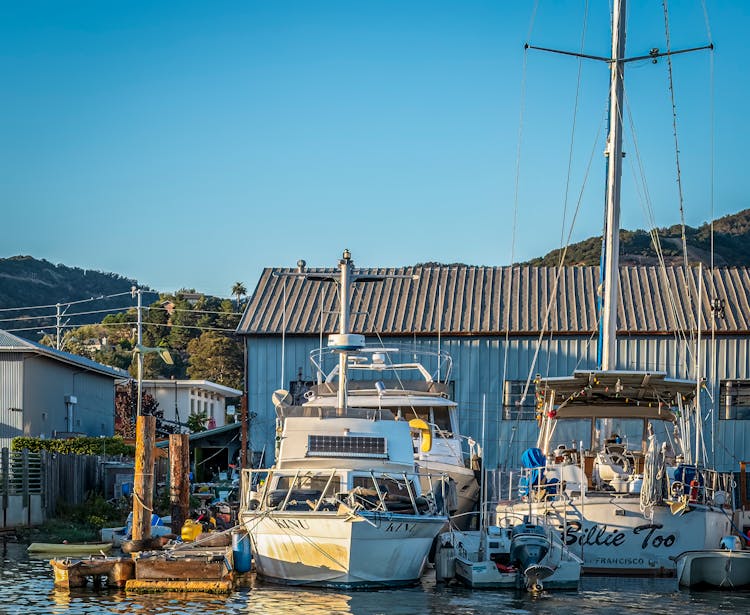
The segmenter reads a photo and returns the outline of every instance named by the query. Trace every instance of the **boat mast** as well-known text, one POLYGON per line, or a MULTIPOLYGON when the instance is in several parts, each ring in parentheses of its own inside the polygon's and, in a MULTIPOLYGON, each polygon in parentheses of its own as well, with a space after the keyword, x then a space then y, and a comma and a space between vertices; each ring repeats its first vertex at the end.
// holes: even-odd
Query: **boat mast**
POLYGON ((619 276, 619 240, 622 158, 622 101, 623 95, 626 28, 626 0, 614 0, 612 24, 612 48, 610 66, 610 91, 609 132, 606 152, 607 162, 606 213, 603 239, 602 298, 602 310, 600 316, 600 355, 598 359, 599 368, 603 370, 616 369, 616 337, 619 276))
POLYGON ((347 406, 347 396, 348 356, 350 352, 361 350, 365 345, 365 335, 350 333, 350 307, 352 284, 359 283, 379 282, 388 279, 419 279, 419 275, 380 274, 355 271, 350 251, 345 249, 339 262, 339 272, 325 271, 306 272, 306 262, 300 258, 297 264, 297 272, 274 272, 273 276, 300 278, 313 281, 337 283, 339 290, 340 308, 339 333, 329 335, 327 348, 339 354, 339 364, 337 402, 336 410, 338 414, 345 414, 347 406))
MULTIPOLYGON (((339 291, 340 295, 340 306, 339 333, 343 339, 349 334, 350 318, 350 281, 353 264, 349 250, 345 250, 339 263, 340 271, 339 291)), ((348 351, 344 344, 339 352, 339 370, 337 400, 337 412, 344 413, 347 406, 347 385, 348 351)))

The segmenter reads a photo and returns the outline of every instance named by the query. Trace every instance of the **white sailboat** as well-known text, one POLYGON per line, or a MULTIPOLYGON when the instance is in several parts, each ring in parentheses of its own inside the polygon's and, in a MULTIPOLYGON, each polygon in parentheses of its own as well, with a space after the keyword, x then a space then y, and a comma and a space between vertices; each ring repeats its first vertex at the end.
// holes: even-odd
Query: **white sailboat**
POLYGON ((339 334, 329 337, 329 347, 340 355, 336 400, 326 399, 324 404, 289 405, 287 392, 277 392, 274 401, 281 426, 280 443, 276 464, 269 470, 244 470, 240 518, 251 538, 256 571, 262 579, 283 583, 343 587, 373 587, 412 584, 418 581, 435 537, 449 518, 444 512, 446 479, 438 475, 421 478, 415 465, 411 432, 407 419, 386 409, 357 407, 348 394, 349 353, 362 349, 365 336, 349 333, 350 286, 356 282, 374 282, 386 278, 356 271, 347 250, 339 263, 339 273, 298 273, 308 278, 338 283, 341 305, 339 334), (430 494, 422 491, 421 480, 431 486, 430 494))
MULTIPOLYGON (((701 418, 695 404, 700 385, 694 380, 676 380, 654 371, 616 371, 616 327, 619 262, 620 185, 623 155, 621 129, 624 66, 630 60, 625 57, 625 0, 614 0, 613 7, 609 129, 607 145, 607 208, 604 249, 600 368, 576 372, 569 378, 537 378, 537 409, 540 429, 536 448, 524 453, 524 465, 530 473, 520 488, 523 501, 498 504, 498 515, 524 512, 529 506, 534 514, 557 524, 567 547, 584 560, 584 572, 610 574, 675 575, 675 557, 686 551, 716 548, 730 529, 732 479, 701 465, 701 418)), ((647 57, 655 58, 665 55, 654 50, 647 57)))
MULTIPOLYGON (((447 494, 446 508, 454 525, 461 528, 469 528, 480 490, 465 445, 467 440, 459 432, 458 404, 450 399, 448 394, 452 363, 450 355, 442 350, 436 352, 412 347, 368 346, 348 354, 348 371, 352 376, 348 381, 348 393, 351 404, 356 407, 390 411, 395 416, 400 415, 408 421, 412 429, 415 459, 420 470, 429 474, 446 474, 451 481, 447 494)), ((329 349, 321 349, 311 352, 311 360, 317 371, 319 382, 306 393, 306 406, 334 406, 339 372, 338 362, 331 368, 329 360, 336 354, 329 349)), ((423 489, 430 491, 430 485, 423 481, 423 489)))

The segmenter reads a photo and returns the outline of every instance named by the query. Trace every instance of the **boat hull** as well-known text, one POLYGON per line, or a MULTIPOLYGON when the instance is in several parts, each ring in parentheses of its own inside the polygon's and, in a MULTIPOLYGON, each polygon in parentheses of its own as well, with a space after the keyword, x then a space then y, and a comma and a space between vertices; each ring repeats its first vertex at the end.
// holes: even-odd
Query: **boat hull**
MULTIPOLYGON (((464 530, 469 529, 476 515, 474 514, 479 494, 479 486, 472 470, 456 464, 433 462, 427 463, 421 460, 417 465, 419 470, 433 475, 446 473, 454 482, 456 495, 456 507, 450 511, 452 524, 459 529, 464 530)), ((428 492, 432 490, 432 486, 427 479, 422 479, 421 484, 423 492, 428 492)))
POLYGON ((343 516, 334 512, 305 513, 282 511, 255 515, 246 513, 241 518, 251 538, 256 572, 262 579, 286 584, 334 587, 372 587, 410 585, 418 582, 434 539, 445 523, 446 517, 362 512, 356 515, 343 516))
POLYGON ((750 586, 750 551, 706 550, 683 553, 676 558, 677 576, 680 585, 690 587, 704 585, 727 589, 737 588, 750 586))
POLYGON ((530 513, 542 517, 557 527, 564 543, 570 551, 582 559, 584 574, 625 574, 637 576, 674 576, 676 572, 675 558, 683 552, 718 547, 723 536, 730 534, 730 519, 722 509, 700 505, 691 505, 689 511, 673 514, 667 505, 654 506, 652 519, 645 518, 640 509, 639 497, 587 496, 582 504, 580 496, 567 501, 521 502, 497 506, 497 518, 500 523, 505 515, 516 519, 530 513))

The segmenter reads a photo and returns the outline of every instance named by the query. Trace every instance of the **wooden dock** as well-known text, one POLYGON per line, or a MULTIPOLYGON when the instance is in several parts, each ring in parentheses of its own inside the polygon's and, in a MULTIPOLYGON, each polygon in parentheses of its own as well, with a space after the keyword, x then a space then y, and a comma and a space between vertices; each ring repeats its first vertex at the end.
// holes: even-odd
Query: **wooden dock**
POLYGON ((229 593, 235 588, 235 581, 246 576, 234 573, 231 548, 189 548, 135 553, 128 557, 93 557, 89 559, 54 559, 49 562, 54 572, 56 589, 67 590, 86 587, 90 582, 94 588, 105 586, 133 592, 145 593, 171 591, 219 593, 229 593))
POLYGON ((87 559, 55 559, 49 560, 54 572, 54 584, 57 589, 85 588, 90 580, 95 588, 102 587, 104 578, 106 578, 106 587, 125 588, 127 581, 135 577, 135 563, 131 557, 94 557, 87 559))

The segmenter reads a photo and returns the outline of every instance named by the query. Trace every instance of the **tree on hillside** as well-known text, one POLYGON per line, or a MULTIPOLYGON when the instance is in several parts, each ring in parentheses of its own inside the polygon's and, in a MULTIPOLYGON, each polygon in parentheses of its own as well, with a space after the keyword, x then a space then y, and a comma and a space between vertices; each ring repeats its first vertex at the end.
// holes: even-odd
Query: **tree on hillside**
POLYGON ((236 297, 236 305, 237 311, 240 311, 241 297, 247 294, 247 290, 242 282, 236 282, 232 288, 231 294, 236 297))
POLYGON ((218 314, 215 320, 215 326, 221 329, 236 330, 240 316, 234 309, 232 301, 228 299, 225 299, 220 302, 219 309, 220 314, 218 314))
POLYGON ((226 336, 214 331, 206 331, 198 338, 188 343, 188 350, 189 356, 187 373, 190 378, 197 379, 204 379, 235 388, 241 389, 243 374, 243 354, 241 346, 238 342, 226 336))

